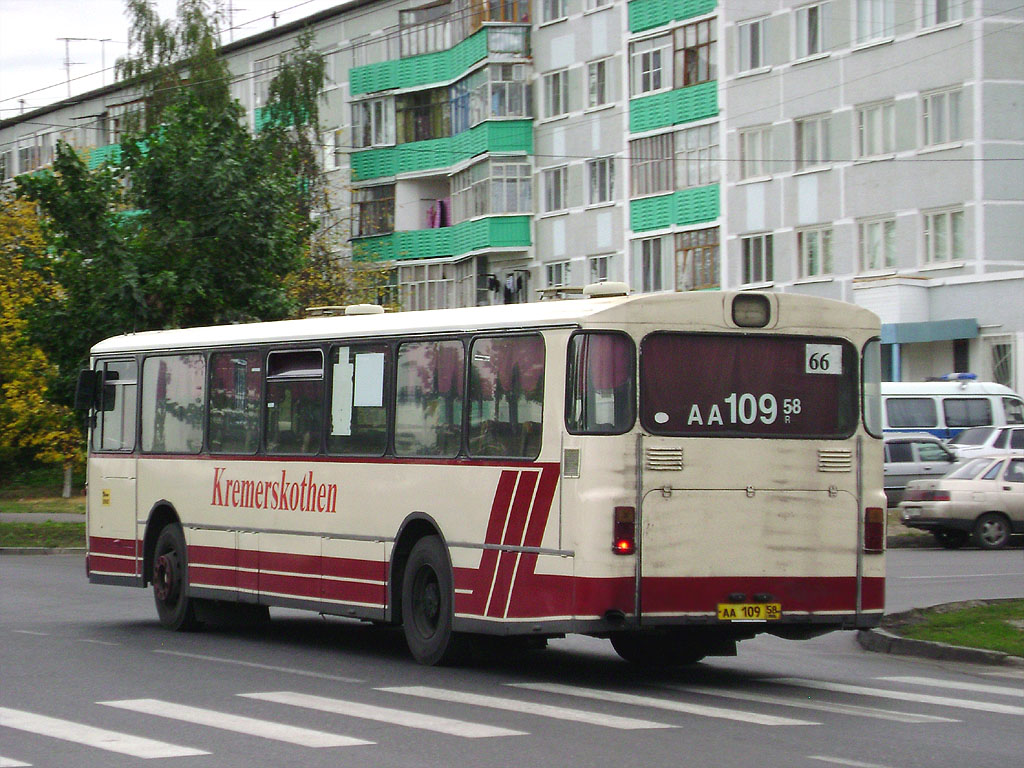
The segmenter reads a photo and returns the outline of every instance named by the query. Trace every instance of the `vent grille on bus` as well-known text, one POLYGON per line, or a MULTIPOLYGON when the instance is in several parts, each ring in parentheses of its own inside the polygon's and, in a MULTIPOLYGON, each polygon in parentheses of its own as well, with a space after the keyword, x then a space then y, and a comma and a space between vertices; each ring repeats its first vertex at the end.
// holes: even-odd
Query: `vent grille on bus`
POLYGON ((645 452, 645 468, 649 470, 662 471, 680 471, 684 468, 682 448, 662 448, 648 447, 645 452))
POLYGON ((565 448, 563 451, 562 470, 562 474, 564 478, 580 478, 580 449, 576 448, 565 448))
POLYGON ((852 471, 853 465, 853 460, 852 451, 844 449, 819 449, 819 455, 818 470, 822 472, 848 472, 852 471))

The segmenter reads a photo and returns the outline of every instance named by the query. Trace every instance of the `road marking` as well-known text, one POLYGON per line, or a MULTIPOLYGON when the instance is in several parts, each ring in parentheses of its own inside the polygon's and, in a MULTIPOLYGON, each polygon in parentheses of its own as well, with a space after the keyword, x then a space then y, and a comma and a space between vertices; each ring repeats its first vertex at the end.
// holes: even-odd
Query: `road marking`
POLYGON ((878 764, 865 762, 830 756, 810 755, 808 759, 831 763, 850 767, 851 768, 889 768, 889 766, 878 764))
POLYGON ((79 639, 79 642, 98 645, 107 646, 120 646, 120 643, 111 642, 92 639, 79 639))
POLYGON ((0 768, 31 768, 31 764, 19 761, 12 758, 8 758, 0 755, 0 768))
POLYGON ((169 655, 199 660, 231 664, 270 671, 280 672, 326 680, 350 683, 364 683, 364 680, 340 676, 331 675, 314 671, 269 665, 230 658, 219 657, 158 649, 154 649, 154 653, 169 655))
POLYGON ((1012 696, 1024 698, 1024 689, 1019 688, 962 682, 956 682, 930 678, 909 676, 894 676, 890 677, 880 677, 875 679, 925 686, 948 688, 990 694, 1012 696))
POLYGON ((490 708, 601 726, 620 729, 645 729, 674 728, 679 726, 568 708, 498 697, 423 686, 381 687, 376 690, 426 698, 436 700, 490 708))
POLYGON ((365 740, 243 716, 236 715, 154 699, 129 700, 96 702, 104 705, 239 733, 310 747, 327 747, 368 745, 374 743, 365 740))
POLYGON ((21 634, 44 637, 49 636, 49 633, 43 632, 24 630, 12 630, 12 632, 21 634))
POLYGON ((502 736, 525 735, 525 732, 431 715, 330 698, 291 692, 239 693, 242 697, 284 704, 419 729, 467 738, 485 738, 502 736))
POLYGON ((623 693, 604 689, 593 689, 559 684, 537 683, 509 683, 513 687, 592 699, 655 708, 684 713, 771 726, 792 725, 820 725, 815 722, 734 710, 690 703, 667 699, 623 693))
POLYGON ((825 702, 815 702, 765 694, 732 691, 700 686, 674 686, 667 686, 673 690, 732 699, 752 701, 766 704, 777 705, 886 720, 905 723, 948 723, 961 721, 951 718, 896 711, 848 704, 825 702))
POLYGON ((924 694, 920 694, 817 681, 798 678, 770 678, 773 683, 837 692, 917 702, 921 703, 969 709, 994 713, 1020 716, 1024 715, 1024 707, 962 699, 957 699, 924 694))
POLYGON ((204 751, 122 733, 61 719, 44 716, 18 710, 0 707, 0 726, 7 727, 144 759, 205 755, 210 753, 204 751))

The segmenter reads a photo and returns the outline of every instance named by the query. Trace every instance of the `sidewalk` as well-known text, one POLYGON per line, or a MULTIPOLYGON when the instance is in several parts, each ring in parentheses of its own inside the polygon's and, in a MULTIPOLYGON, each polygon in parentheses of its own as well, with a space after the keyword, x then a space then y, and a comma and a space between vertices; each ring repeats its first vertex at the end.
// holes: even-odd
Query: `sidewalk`
POLYGON ((18 513, 0 512, 0 522, 7 523, 33 523, 56 522, 85 522, 86 518, 85 514, 70 513, 18 513))

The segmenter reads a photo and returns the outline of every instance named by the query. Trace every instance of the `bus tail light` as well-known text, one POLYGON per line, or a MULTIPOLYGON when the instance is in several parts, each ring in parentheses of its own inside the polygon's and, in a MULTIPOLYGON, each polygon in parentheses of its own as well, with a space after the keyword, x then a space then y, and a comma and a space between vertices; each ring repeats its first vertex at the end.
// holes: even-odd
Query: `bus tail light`
POLYGON ((864 552, 876 554, 884 552, 885 534, 885 510, 881 508, 866 508, 864 522, 864 552))
POLYGON ((635 530, 635 508, 626 506, 619 506, 614 508, 613 542, 612 547, 613 552, 618 555, 630 555, 636 552, 635 530))

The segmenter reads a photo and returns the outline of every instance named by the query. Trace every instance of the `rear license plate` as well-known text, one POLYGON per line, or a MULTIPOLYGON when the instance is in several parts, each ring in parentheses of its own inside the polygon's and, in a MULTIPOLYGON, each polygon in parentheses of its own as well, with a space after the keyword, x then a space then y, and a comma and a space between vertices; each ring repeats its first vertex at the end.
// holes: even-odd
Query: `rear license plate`
POLYGON ((921 508, 917 507, 906 507, 902 509, 902 514, 904 518, 908 518, 919 517, 921 514, 921 508))
POLYGON ((756 603, 752 604, 742 603, 732 603, 728 604, 718 604, 717 609, 718 620, 729 621, 764 621, 781 619, 781 603, 756 603))

